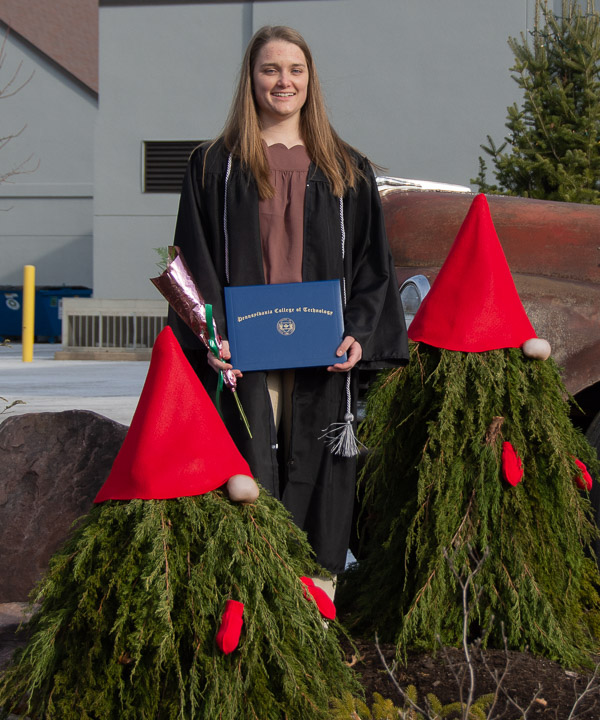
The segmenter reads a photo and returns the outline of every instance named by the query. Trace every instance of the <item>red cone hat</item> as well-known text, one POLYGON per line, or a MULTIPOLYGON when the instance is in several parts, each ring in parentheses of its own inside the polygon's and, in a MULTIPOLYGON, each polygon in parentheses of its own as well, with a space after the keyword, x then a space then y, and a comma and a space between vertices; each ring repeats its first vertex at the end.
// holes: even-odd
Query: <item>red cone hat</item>
POLYGON ((445 261, 429 292, 424 299, 409 328, 408 334, 411 339, 444 349, 468 352, 482 352, 501 348, 520 347, 525 340, 537 337, 519 297, 507 262, 494 227, 485 195, 480 194, 475 197, 445 261))
POLYGON ((106 481, 95 499, 96 504, 111 499, 119 500, 142 499, 164 499, 205 494, 219 487, 235 474, 252 475, 248 465, 239 452, 203 386, 186 359, 171 329, 166 327, 156 340, 147 377, 131 425, 106 481))

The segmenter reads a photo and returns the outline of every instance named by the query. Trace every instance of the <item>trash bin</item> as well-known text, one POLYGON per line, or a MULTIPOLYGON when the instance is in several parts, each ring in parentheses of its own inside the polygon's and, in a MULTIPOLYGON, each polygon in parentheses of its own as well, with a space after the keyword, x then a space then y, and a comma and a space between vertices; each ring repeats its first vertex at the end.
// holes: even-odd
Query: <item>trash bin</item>
POLYGON ((71 287, 62 286, 60 287, 44 287, 36 288, 35 303, 35 334, 37 342, 50 342, 61 341, 62 333, 62 299, 66 297, 90 297, 93 289, 79 286, 71 287))
POLYGON ((22 332, 22 287, 16 286, 0 286, 0 339, 21 337, 22 332))
MULTIPOLYGON (((53 342, 61 340, 62 326, 62 298, 67 297, 90 297, 93 289, 81 286, 41 286, 36 288, 35 297, 35 322, 34 333, 36 342, 53 342)), ((23 288, 19 286, 0 286, 0 339, 7 338, 15 339, 21 337, 22 331, 22 314, 23 288)))

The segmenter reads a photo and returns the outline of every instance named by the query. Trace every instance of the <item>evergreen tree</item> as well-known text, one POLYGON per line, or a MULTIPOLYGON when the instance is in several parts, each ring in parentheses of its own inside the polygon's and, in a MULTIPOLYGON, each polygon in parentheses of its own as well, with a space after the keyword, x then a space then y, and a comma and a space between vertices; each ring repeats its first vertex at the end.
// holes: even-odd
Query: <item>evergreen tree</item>
POLYGON ((479 560, 486 554, 471 598, 471 632, 475 637, 490 626, 489 644, 502 648, 501 622, 511 649, 528 649, 568 664, 579 663, 597 646, 598 598, 594 582, 599 582, 595 564, 586 552, 596 532, 589 518, 588 502, 573 483, 577 473, 573 455, 597 470, 593 450, 570 422, 563 388, 555 363, 524 360, 520 349, 497 350, 486 353, 461 353, 413 344, 409 367, 381 379, 369 396, 364 440, 372 449, 362 478, 366 485, 366 534, 360 562, 347 580, 357 597, 357 613, 403 651, 408 647, 435 649, 438 642, 453 645, 461 642, 463 613, 460 589, 447 557, 460 573, 468 573, 470 552, 479 560), (510 440, 521 457, 526 474, 515 488, 501 479, 502 440, 510 440))
POLYGON ((532 198, 600 204, 600 17, 592 0, 588 0, 584 11, 577 0, 563 0, 561 16, 550 11, 543 0, 536 0, 536 20, 530 43, 522 33, 520 40, 511 37, 509 44, 515 56, 513 77, 523 92, 522 106, 509 106, 506 126, 509 133, 500 147, 487 135, 488 145, 480 146, 493 160, 495 177, 498 184, 491 185, 486 182, 486 164, 483 158, 479 158, 480 173, 472 182, 483 192, 496 192, 532 198))
POLYGON ((331 697, 358 690, 339 648, 337 622, 325 627, 315 604, 305 598, 299 576, 317 572, 306 540, 280 503, 263 492, 254 505, 233 504, 221 489, 203 495, 170 500, 109 501, 95 507, 72 539, 52 559, 49 571, 32 599, 42 604, 29 624, 30 640, 15 656, 0 679, 0 718, 6 718, 11 711, 43 720, 159 720, 164 719, 241 720, 326 719, 331 697), (225 603, 230 598, 244 603, 244 623, 239 648, 225 656, 214 643, 225 603))
POLYGON ((257 487, 209 397, 184 356, 170 328, 163 329, 154 345, 149 371, 129 431, 92 510, 62 550, 53 556, 48 572, 31 598, 39 607, 28 625, 30 637, 0 678, 0 719, 16 712, 36 720, 326 720, 330 699, 357 688, 337 641, 339 624, 324 625, 321 613, 332 620, 336 613, 329 598, 306 577, 325 573, 316 564, 307 540, 280 502, 257 487))
POLYGON ((364 534, 358 565, 346 581, 354 596, 358 615, 384 637, 395 641, 401 654, 409 647, 435 649, 438 644, 461 644, 465 614, 461 585, 477 566, 478 570, 470 587, 468 633, 502 648, 504 631, 510 649, 528 649, 570 665, 585 662, 600 642, 600 576, 593 558, 592 544, 598 532, 592 520, 589 500, 578 486, 591 482, 587 468, 598 477, 599 464, 594 450, 570 421, 568 397, 547 342, 537 337, 521 303, 491 219, 484 194, 476 196, 444 264, 408 330, 413 343, 408 367, 382 377, 369 395, 362 439, 371 449, 361 480, 365 487, 364 534))

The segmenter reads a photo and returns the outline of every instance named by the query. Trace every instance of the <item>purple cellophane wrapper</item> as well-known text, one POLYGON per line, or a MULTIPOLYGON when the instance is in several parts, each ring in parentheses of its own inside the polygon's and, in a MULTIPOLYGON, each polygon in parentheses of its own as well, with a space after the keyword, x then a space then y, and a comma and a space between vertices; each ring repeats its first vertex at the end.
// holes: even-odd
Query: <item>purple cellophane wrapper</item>
MULTIPOLYGON (((179 248, 173 245, 169 250, 169 254, 172 258, 167 268, 159 277, 150 279, 177 314, 209 350, 209 334, 206 313, 206 303, 201 295, 179 248)), ((224 383, 235 393, 237 381, 232 370, 223 370, 224 383)), ((213 318, 212 324, 215 339, 220 357, 222 352, 222 341, 213 318)))

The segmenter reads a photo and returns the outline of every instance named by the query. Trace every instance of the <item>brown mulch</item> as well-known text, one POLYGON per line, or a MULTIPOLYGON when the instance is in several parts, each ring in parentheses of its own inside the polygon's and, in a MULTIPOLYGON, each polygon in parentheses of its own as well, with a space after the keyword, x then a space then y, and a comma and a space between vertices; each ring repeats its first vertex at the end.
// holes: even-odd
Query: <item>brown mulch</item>
MULTIPOLYGON (((475 675, 475 698, 494 692, 498 684, 491 673, 498 672, 498 676, 502 675, 508 661, 508 667, 492 717, 496 720, 520 720, 524 715, 529 720, 600 720, 600 676, 592 680, 592 687, 570 715, 578 698, 584 691, 593 672, 572 672, 551 661, 523 652, 486 650, 473 652, 472 663, 475 675)), ((409 653, 406 664, 395 666, 394 675, 402 689, 414 684, 418 692, 418 699, 421 704, 429 692, 435 694, 443 705, 459 700, 460 679, 456 676, 467 670, 463 652, 458 648, 441 649, 437 654, 409 653)), ((374 691, 391 700, 398 707, 403 707, 401 696, 385 670, 374 641, 353 639, 359 656, 346 642, 344 649, 350 662, 359 675, 370 708, 374 691)), ((389 668, 393 667, 396 646, 382 643, 381 650, 389 668)), ((463 698, 467 697, 469 685, 468 670, 463 685, 463 698)))

